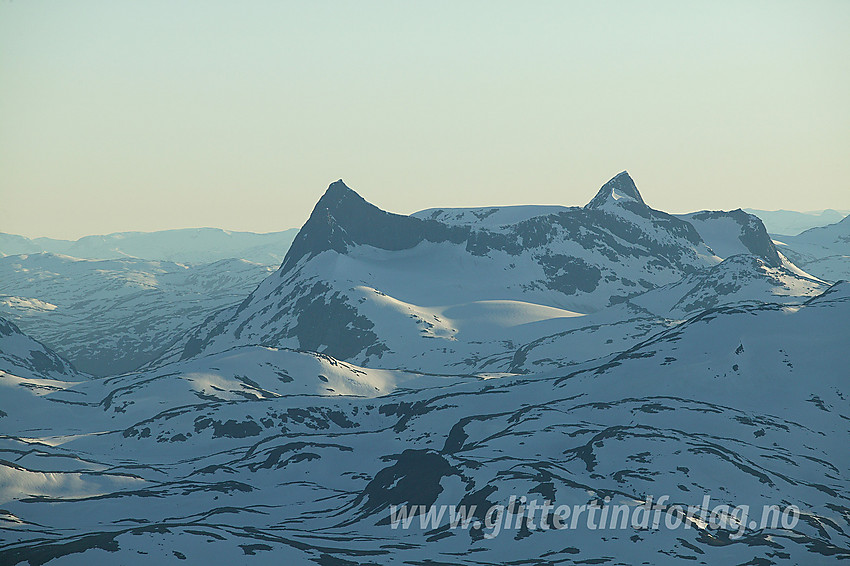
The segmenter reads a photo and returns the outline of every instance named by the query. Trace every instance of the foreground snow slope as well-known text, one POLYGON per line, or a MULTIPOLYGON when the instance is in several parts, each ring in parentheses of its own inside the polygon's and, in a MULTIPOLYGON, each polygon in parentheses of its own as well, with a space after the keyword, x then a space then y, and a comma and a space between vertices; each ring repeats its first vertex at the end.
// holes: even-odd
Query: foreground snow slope
MULTIPOLYGON (((176 380, 140 375, 77 384, 47 395, 31 395, 29 411, 39 410, 52 436, 3 424, 0 563, 55 560, 55 564, 88 564, 98 561, 138 564, 176 560, 286 564, 379 564, 400 563, 505 564, 539 562, 541 556, 553 563, 673 563, 685 559, 701 563, 822 563, 850 556, 850 456, 844 448, 847 442, 850 287, 842 283, 796 307, 765 304, 712 308, 617 355, 565 371, 475 381, 461 378, 438 380, 415 389, 398 389, 376 398, 305 395, 296 387, 314 371, 331 371, 329 358, 314 358, 289 393, 282 382, 272 395, 258 394, 257 385, 209 382, 202 387, 190 365, 173 366, 176 380), (582 521, 568 531, 510 529, 489 540, 475 529, 395 530, 386 524, 390 504, 506 504, 511 495, 547 498, 559 504, 588 504, 606 497, 635 506, 652 496, 670 495, 670 503, 699 506, 708 494, 715 505, 795 504, 801 509, 800 520, 792 529, 745 527, 739 539, 696 523, 685 529, 588 530, 582 521), (74 422, 63 420, 62 413, 75 396, 83 399, 74 422), (169 408, 158 403, 181 389, 203 394, 178 395, 169 408)), ((228 360, 222 355, 220 366, 246 364, 246 373, 256 373, 256 355, 228 360)), ((276 380, 259 372, 264 392, 276 380)), ((268 356, 303 354, 265 350, 268 356)))

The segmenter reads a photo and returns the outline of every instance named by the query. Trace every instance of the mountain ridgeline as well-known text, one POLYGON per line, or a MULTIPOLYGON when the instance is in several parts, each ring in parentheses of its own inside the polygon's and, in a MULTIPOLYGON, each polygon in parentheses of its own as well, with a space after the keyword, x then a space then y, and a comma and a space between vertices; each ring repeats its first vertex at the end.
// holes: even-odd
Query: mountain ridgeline
MULTIPOLYGON (((649 208, 630 177, 623 172, 604 185, 585 207, 529 206, 423 210, 408 217, 381 211, 338 180, 323 195, 278 268, 234 259, 191 265, 133 258, 84 260, 48 252, 0 257, 0 306, 17 317, 0 323, 0 564, 307 564, 681 564, 818 564, 850 558, 850 454, 847 450, 850 283, 821 281, 785 258, 758 219, 739 210, 672 215, 649 208), (537 525, 515 502, 573 510, 566 532, 542 517, 537 525), (766 523, 759 509, 799 510, 766 523), (103 362, 103 378, 75 362, 103 362), (400 507, 410 510, 409 525, 392 523, 400 507), (467 509, 468 525, 449 516, 467 509), (487 525, 494 509, 500 532, 487 525), (613 505, 627 513, 618 525, 613 505)), ((846 262, 847 222, 801 235, 793 242, 798 257, 838 272, 846 262)))
MULTIPOLYGON (((614 213, 612 205, 623 209, 668 233, 681 242, 686 242, 697 248, 703 241, 690 222, 650 208, 644 202, 634 182, 627 172, 622 172, 606 183, 586 206, 570 208, 558 213, 535 216, 516 223, 508 230, 501 226, 494 230, 473 226, 447 224, 434 219, 388 213, 369 203, 340 180, 331 184, 294 240, 283 262, 281 276, 293 268, 301 259, 331 250, 344 255, 350 246, 365 245, 389 251, 408 250, 423 242, 465 244, 466 251, 473 255, 484 256, 492 250, 502 251, 515 256, 530 248, 539 248, 558 238, 574 240, 586 248, 603 245, 620 252, 637 253, 633 248, 617 244, 617 238, 634 245, 647 244, 653 256, 663 258, 672 263, 680 259, 682 249, 675 246, 665 247, 642 232, 640 224, 614 213)), ((731 212, 705 212, 694 215, 700 220, 729 218, 742 227, 740 240, 750 253, 760 256, 771 265, 780 265, 780 260, 771 240, 759 219, 739 209, 731 212)), ((487 215, 488 209, 482 209, 480 216, 487 215)))
POLYGON ((784 262, 759 219, 740 210, 675 216, 648 207, 629 174, 622 172, 606 183, 585 207, 511 207, 425 211, 409 216, 388 213, 367 202, 341 180, 331 184, 294 240, 280 268, 238 306, 215 314, 179 344, 179 355, 173 351, 165 359, 187 358, 244 343, 313 350, 363 365, 373 364, 441 372, 441 362, 422 352, 442 347, 455 348, 460 338, 457 327, 439 328, 445 320, 433 310, 488 301, 518 302, 581 314, 593 313, 721 263, 727 256, 751 254, 768 266, 780 268, 784 262), (403 346, 394 347, 387 335, 408 337, 403 346), (409 345, 419 343, 423 347, 414 352, 409 345))

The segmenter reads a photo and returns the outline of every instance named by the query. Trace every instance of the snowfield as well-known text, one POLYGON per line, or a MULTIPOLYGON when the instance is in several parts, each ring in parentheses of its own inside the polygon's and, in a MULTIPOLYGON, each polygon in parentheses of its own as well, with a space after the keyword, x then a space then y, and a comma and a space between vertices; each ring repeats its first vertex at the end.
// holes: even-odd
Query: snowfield
MULTIPOLYGON (((383 213, 340 182, 331 184, 279 267, 228 307, 207 309, 189 331, 179 309, 154 304, 151 310, 175 330, 161 341, 161 354, 137 367, 100 377, 88 375, 5 319, 0 326, 0 564, 190 563, 277 564, 727 564, 824 564, 850 559, 850 348, 850 283, 826 281, 779 251, 758 219, 741 211, 669 215, 649 208, 625 172, 606 183, 586 207, 497 207, 473 209, 430 209, 409 217, 383 213), (708 496, 715 506, 749 506, 754 518, 765 504, 799 509, 793 525, 764 526, 726 514, 733 531, 697 519, 673 529, 663 526, 682 507, 702 508, 708 496), (531 524, 510 501, 523 496, 585 511, 567 530, 531 524), (468 526, 453 528, 447 516, 424 528, 415 515, 408 528, 391 526, 393 508, 421 505, 433 509, 476 506, 468 526), (586 517, 610 503, 656 512, 661 525, 597 529, 586 517), (487 510, 502 504, 506 522, 496 537, 484 527, 487 510)), ((161 285, 170 270, 132 269, 91 298, 91 305, 117 305, 125 286, 161 285)), ((39 292, 38 303, 8 302, 55 318, 68 304, 39 292)), ((57 293, 92 276, 89 269, 51 281, 57 293)), ((221 283, 212 267, 192 285, 221 283)), ((32 296, 18 282, 7 297, 32 296)), ((41 257, 63 267, 72 260, 41 257)))

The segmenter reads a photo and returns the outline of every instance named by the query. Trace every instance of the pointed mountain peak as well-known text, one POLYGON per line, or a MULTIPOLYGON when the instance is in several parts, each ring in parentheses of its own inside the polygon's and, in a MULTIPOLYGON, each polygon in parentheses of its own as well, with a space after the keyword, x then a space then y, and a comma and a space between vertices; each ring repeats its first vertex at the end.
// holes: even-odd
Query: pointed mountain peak
POLYGON ((341 179, 332 183, 317 203, 308 220, 298 233, 284 259, 280 273, 287 273, 302 257, 313 256, 328 250, 344 253, 353 245, 366 245, 389 250, 406 249, 412 247, 422 239, 423 221, 416 218, 386 212, 370 203, 349 187, 341 179))
MULTIPOLYGON (((345 250, 347 244, 362 230, 358 229, 370 225, 375 219, 387 214, 364 199, 356 192, 350 188, 340 179, 330 184, 325 192, 316 204, 308 220, 298 233, 290 249, 303 252, 308 249, 314 253, 326 249, 334 249, 341 252, 345 250)), ((292 254, 287 253, 287 258, 292 254)))
POLYGON ((627 171, 623 171, 604 184, 597 194, 586 206, 586 208, 599 208, 603 206, 607 203, 630 202, 635 202, 645 206, 645 204, 633 180, 630 176, 627 171))
POLYGON ((357 192, 347 186, 341 178, 329 185, 327 189, 316 205, 314 209, 323 209, 334 210, 355 204, 368 204, 357 192))

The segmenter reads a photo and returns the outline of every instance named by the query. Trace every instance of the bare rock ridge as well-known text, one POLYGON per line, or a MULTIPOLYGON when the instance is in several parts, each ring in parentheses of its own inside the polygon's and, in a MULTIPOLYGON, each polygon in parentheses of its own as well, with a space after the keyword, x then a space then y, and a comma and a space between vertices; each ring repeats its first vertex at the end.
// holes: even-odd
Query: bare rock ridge
POLYGON ((436 242, 449 240, 455 243, 461 242, 468 235, 469 229, 446 226, 433 220, 422 220, 413 217, 386 212, 368 202, 350 188, 341 179, 331 184, 317 203, 308 220, 296 237, 282 264, 281 274, 287 273, 301 258, 330 250, 345 254, 351 244, 361 244, 394 251, 412 248, 425 239, 436 242))

